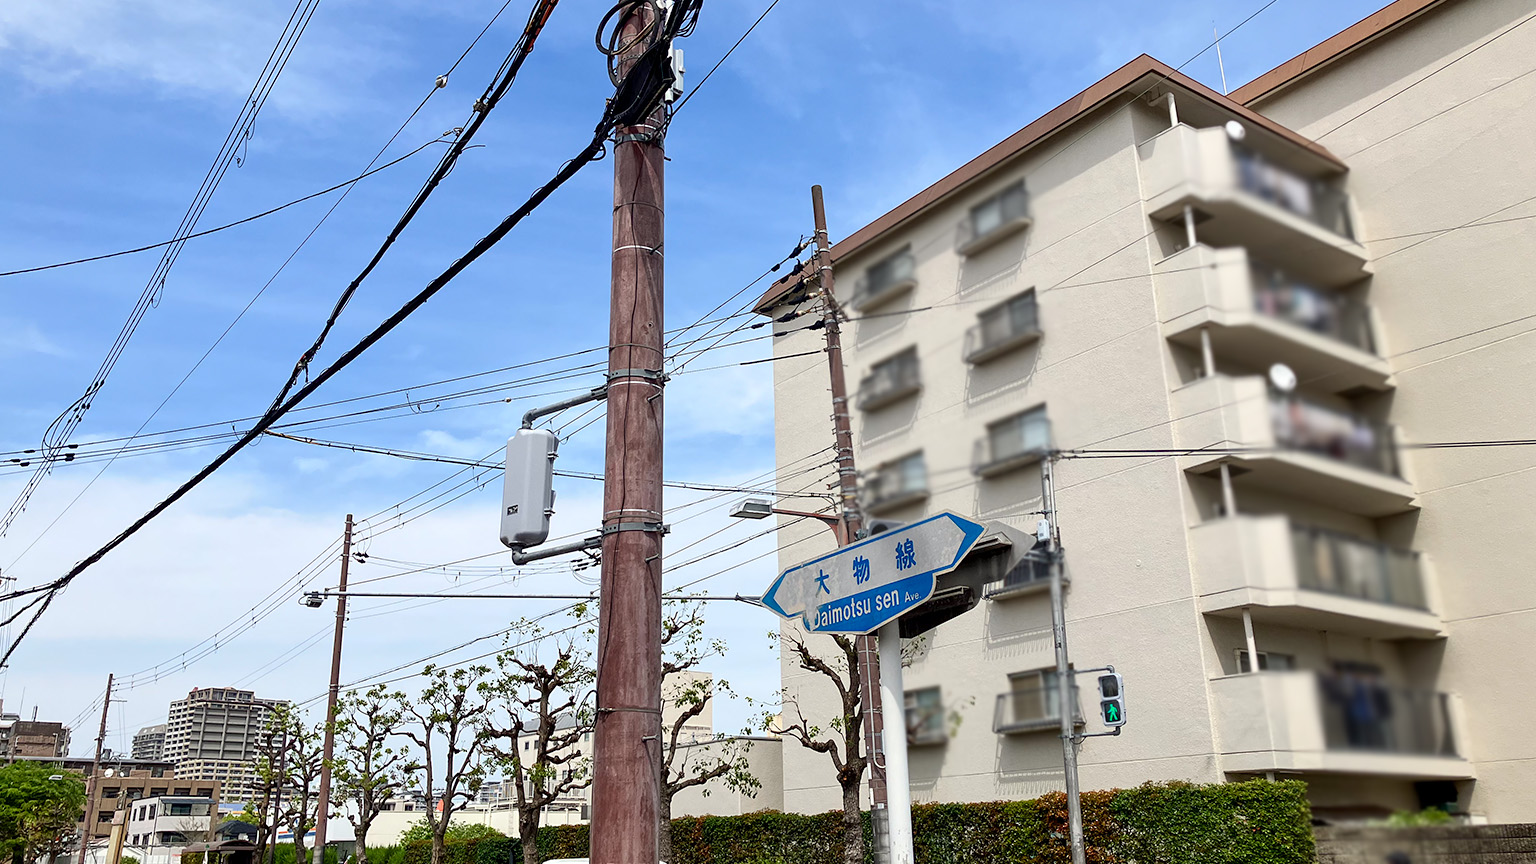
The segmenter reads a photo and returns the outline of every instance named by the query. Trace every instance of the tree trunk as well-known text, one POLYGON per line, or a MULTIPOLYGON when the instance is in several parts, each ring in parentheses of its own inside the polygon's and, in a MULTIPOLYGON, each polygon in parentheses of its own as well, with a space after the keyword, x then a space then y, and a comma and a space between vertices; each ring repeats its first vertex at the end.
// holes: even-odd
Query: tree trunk
POLYGON ((366 853, 367 834, 371 826, 371 820, 364 820, 355 825, 354 835, 355 839, 354 843, 356 864, 368 864, 368 859, 366 853))
POLYGON ((659 809, 658 844, 660 861, 669 863, 673 861, 671 822, 672 795, 663 788, 659 798, 659 809))
POLYGON ((445 836, 448 823, 448 814, 444 814, 441 818, 440 826, 434 826, 431 850, 430 864, 442 864, 444 856, 445 836))
POLYGON ((861 786, 858 775, 854 775, 852 782, 842 782, 843 798, 844 864, 863 864, 864 852, 860 794, 861 786))
POLYGON ((519 836, 522 852, 522 864, 539 864, 540 860, 537 846, 539 815, 539 807, 519 807, 519 836))

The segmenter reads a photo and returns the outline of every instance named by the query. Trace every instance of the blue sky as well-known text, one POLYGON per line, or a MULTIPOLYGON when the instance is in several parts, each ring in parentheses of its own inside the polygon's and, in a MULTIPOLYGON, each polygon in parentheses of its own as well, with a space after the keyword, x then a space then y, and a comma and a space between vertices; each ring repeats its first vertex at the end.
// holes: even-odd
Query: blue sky
MULTIPOLYGON (((668 140, 668 326, 690 324, 786 254, 810 228, 808 186, 825 186, 833 238, 846 235, 1143 51, 1177 66, 1264 4, 1192 0, 1160 3, 782 2, 677 117, 668 140)), ((286 2, 185 0, 7 0, 0 12, 0 271, 40 265, 164 240, 176 226, 293 6, 286 2)), ((68 721, 87 708, 109 672, 130 673, 170 659, 233 620, 299 571, 339 532, 344 513, 372 514, 450 475, 453 468, 264 440, 61 596, 0 679, 6 708, 68 721)), ((325 0, 199 225, 210 228, 356 175, 497 10, 496 1, 325 0)), ((412 319, 313 398, 335 401, 600 346, 606 333, 611 166, 593 164, 412 319)), ((610 89, 591 34, 606 4, 563 2, 513 89, 418 219, 349 306, 321 359, 331 358, 409 297, 582 147, 610 89)), ((263 408, 332 305, 428 173, 440 145, 361 183, 146 428, 153 431, 241 418, 263 408)), ((130 434, 141 425, 314 226, 334 196, 189 244, 73 440, 85 442, 130 434)), ((159 258, 154 252, 0 280, 0 451, 27 448, 88 383, 159 258)), ((50 579, 119 530, 217 451, 205 448, 119 459, 59 518, 100 465, 62 465, 0 544, 0 570, 25 585, 50 579)), ((739 483, 773 469, 771 380, 765 364, 680 375, 668 389, 667 475, 673 479, 739 483)), ((272 697, 306 699, 324 690, 327 639, 294 652, 328 625, 330 614, 286 603, 266 621, 185 670, 169 667, 113 709, 107 746, 124 747, 135 728, 164 720, 165 704, 193 687, 242 683, 272 697)), ((400 608, 372 602, 355 609, 342 679, 352 681, 549 609, 554 604, 458 601, 400 608)), ((320 438, 480 458, 506 439, 533 400, 417 413, 313 432, 320 438)), ((1376 10, 1379 0, 1279 0, 1222 43, 1228 81, 1233 88, 1376 10)), ((496 483, 367 543, 371 556, 434 564, 496 552, 496 483)), ((392 159, 461 124, 519 31, 528 10, 515 2, 390 148, 392 159)), ((773 625, 759 610, 714 608, 710 628, 733 646, 713 667, 746 693, 771 699, 778 663, 759 635, 773 625)), ((567 591, 589 576, 546 569, 511 582, 503 555, 459 569, 390 578, 378 589, 567 591)), ((726 570, 703 585, 713 591, 758 593, 775 575, 771 539, 761 538, 673 573, 672 584, 726 570)), ((710 0, 686 49, 690 89, 760 13, 766 3, 710 0)), ((731 524, 719 507, 694 507, 669 541, 677 562, 751 536, 767 523, 731 524)), ((562 479, 557 534, 595 526, 597 484, 562 479)), ((565 444, 559 468, 601 472, 601 421, 565 444)), ((767 357, 762 340, 705 354, 694 368, 767 357)), ((500 396, 542 394, 600 383, 589 373, 500 396)), ((1207 51, 1184 71, 1220 90, 1216 55, 1207 51)), ((593 361, 587 356, 474 381, 489 383, 593 361)), ((0 498, 8 506, 27 475, 0 467, 0 498)), ((739 727, 747 708, 721 705, 716 728, 739 727)), ((409 568, 373 563, 354 568, 354 580, 409 568)), ((87 751, 90 721, 76 731, 75 753, 87 751)), ((334 584, 334 561, 312 587, 334 584)), ((669 508, 704 497, 678 491, 669 508)))

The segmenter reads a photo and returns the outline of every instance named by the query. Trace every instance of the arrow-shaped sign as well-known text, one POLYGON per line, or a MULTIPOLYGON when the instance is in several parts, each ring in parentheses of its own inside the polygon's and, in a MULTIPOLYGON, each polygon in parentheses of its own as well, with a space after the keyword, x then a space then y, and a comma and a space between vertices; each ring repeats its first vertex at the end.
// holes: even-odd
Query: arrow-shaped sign
POLYGON ((936 575, 953 569, 981 536, 985 526, 946 511, 927 519, 875 536, 785 570, 763 596, 762 603, 785 618, 800 617, 809 631, 868 634, 928 599, 933 593, 936 575))

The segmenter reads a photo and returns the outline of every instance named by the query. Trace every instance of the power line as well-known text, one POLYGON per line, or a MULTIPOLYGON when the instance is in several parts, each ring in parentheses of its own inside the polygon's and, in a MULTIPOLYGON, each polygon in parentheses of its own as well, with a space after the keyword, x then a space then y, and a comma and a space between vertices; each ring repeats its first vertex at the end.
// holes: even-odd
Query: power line
POLYGON ((363 173, 344 181, 285 203, 229 223, 171 239, 147 245, 48 264, 0 272, 0 278, 45 271, 135 254, 207 236, 240 226, 277 213, 294 206, 356 184, 360 181, 409 159, 434 144, 448 143, 445 139, 438 138, 427 142, 397 158, 377 167, 370 166, 363 173))
MULTIPOLYGON (((167 278, 185 243, 185 236, 193 230, 231 164, 244 164, 237 153, 241 144, 250 138, 255 121, 309 23, 319 0, 299 0, 221 147, 175 232, 177 240, 168 246, 102 363, 85 392, 50 424, 42 436, 43 446, 51 453, 66 444, 106 381, 148 310, 158 305, 167 278)), ((49 464, 39 466, 0 520, 0 537, 8 531, 48 472, 49 464)))
MULTIPOLYGON (((615 98, 610 100, 587 145, 524 203, 404 305, 292 396, 274 406, 232 446, 112 540, 73 567, 63 576, 51 583, 52 587, 37 612, 0 658, 0 666, 6 662, 47 609, 57 592, 210 476, 284 414, 338 373, 395 328, 470 265, 507 235, 524 218, 587 164, 597 159, 604 151, 606 137, 612 129, 626 124, 650 109, 660 97, 665 80, 650 73, 655 70, 643 65, 638 68, 647 90, 626 86, 632 78, 626 77, 615 98)), ((505 87, 498 85, 497 94, 505 91, 505 87)), ((504 75, 503 84, 510 84, 504 75)))

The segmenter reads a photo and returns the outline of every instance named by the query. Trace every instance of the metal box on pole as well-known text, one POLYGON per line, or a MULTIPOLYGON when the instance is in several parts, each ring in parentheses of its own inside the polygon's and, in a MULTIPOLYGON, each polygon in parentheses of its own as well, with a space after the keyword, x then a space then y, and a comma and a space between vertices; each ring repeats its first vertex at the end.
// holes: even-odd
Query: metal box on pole
POLYGON ((515 550, 542 544, 548 538, 554 501, 553 480, 553 467, 559 440, 552 430, 523 428, 508 440, 505 458, 503 500, 500 535, 501 542, 515 550))

